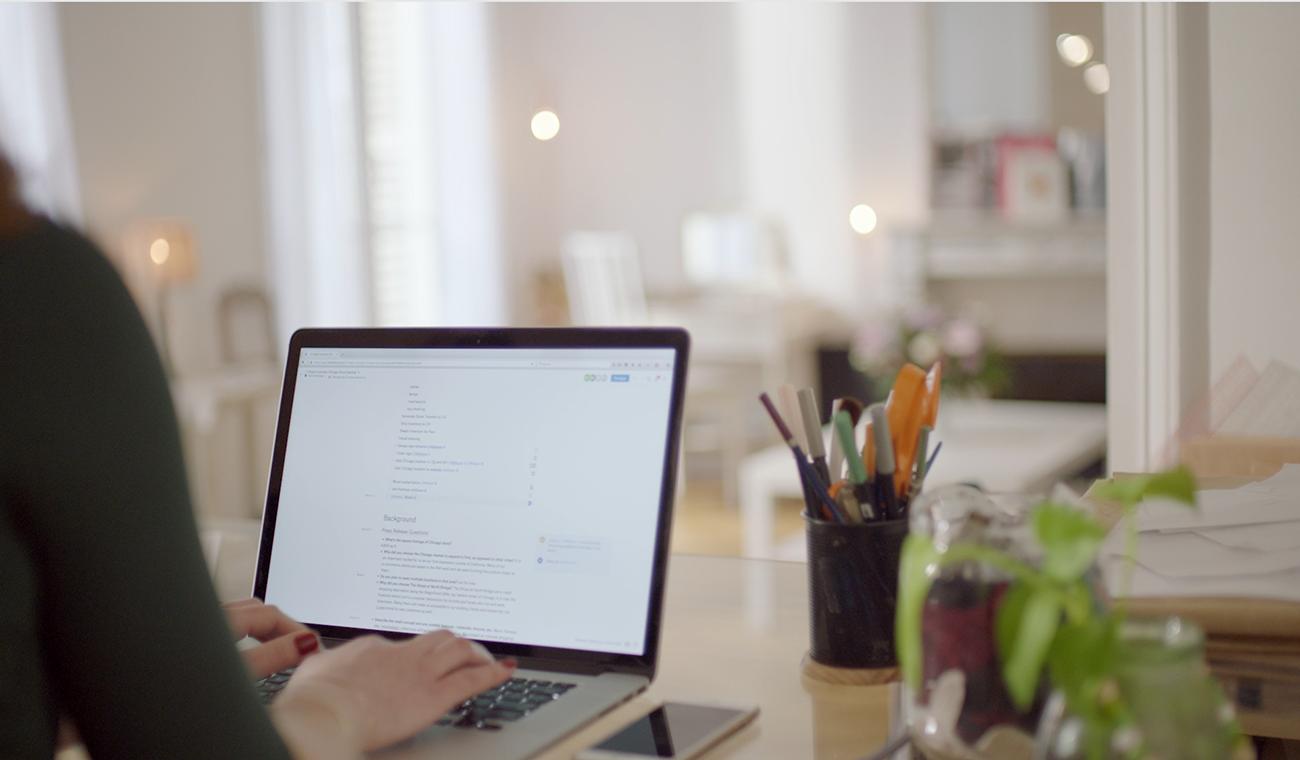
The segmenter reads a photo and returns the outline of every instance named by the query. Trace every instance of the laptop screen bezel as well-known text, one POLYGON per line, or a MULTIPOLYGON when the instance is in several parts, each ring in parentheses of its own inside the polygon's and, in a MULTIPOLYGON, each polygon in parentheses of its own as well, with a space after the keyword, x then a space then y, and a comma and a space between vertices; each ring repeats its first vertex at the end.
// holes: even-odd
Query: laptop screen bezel
MULTIPOLYGON (((629 348, 672 349, 675 353, 660 502, 649 595, 644 654, 634 655, 495 642, 483 642, 495 655, 516 657, 524 667, 540 667, 578 672, 625 672, 653 678, 657 665, 674 502, 689 349, 689 335, 680 328, 303 328, 293 334, 288 348, 252 595, 265 601, 277 517, 299 359, 304 348, 595 348, 629 348)), ((393 639, 409 638, 411 634, 304 622, 328 638, 347 639, 375 633, 393 639)))

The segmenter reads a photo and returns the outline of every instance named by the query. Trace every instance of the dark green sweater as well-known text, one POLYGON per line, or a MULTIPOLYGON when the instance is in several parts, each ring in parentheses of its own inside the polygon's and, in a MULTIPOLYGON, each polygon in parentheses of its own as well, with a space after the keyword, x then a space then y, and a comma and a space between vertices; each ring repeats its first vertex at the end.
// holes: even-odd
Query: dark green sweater
POLYGON ((144 323, 116 272, 91 243, 71 232, 44 221, 20 235, 0 240, 0 758, 50 758, 59 712, 70 714, 94 758, 286 758, 287 754, 253 689, 233 644, 202 557, 190 505, 176 420, 164 374, 144 323))

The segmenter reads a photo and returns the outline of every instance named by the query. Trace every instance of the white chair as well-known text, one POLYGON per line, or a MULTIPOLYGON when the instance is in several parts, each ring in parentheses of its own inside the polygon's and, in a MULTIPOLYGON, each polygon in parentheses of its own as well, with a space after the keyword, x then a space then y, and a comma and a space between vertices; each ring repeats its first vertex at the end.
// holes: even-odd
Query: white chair
POLYGON ((649 320, 635 241, 628 233, 582 231, 569 234, 562 243, 562 260, 572 322, 576 325, 594 326, 645 325, 649 320))
POLYGON ((701 291, 778 295, 784 292, 789 274, 776 230, 768 223, 752 215, 744 214, 693 213, 686 216, 682 224, 682 251, 683 273, 691 286, 701 291))
POLYGON ((276 404, 280 388, 282 370, 278 360, 270 302, 261 289, 232 289, 221 295, 218 317, 222 362, 217 369, 200 375, 173 377, 173 394, 186 442, 186 452, 197 511, 206 518, 257 518, 262 510, 274 436, 276 404))
MULTIPOLYGON (((611 326, 646 325, 652 322, 647 305, 635 241, 628 233, 579 231, 565 236, 561 247, 566 291, 573 324, 583 326, 611 326)), ((736 472, 747 451, 744 406, 737 393, 739 387, 726 367, 710 366, 693 356, 689 372, 683 434, 683 456, 715 452, 719 458, 724 503, 731 505, 737 504, 736 472)))

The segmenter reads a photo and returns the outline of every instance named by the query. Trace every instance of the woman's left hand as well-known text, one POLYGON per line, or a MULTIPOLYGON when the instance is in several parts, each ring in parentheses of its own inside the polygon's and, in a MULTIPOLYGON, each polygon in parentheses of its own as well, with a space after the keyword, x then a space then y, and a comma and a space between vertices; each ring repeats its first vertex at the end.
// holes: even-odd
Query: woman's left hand
POLYGON ((320 650, 320 641, 316 633, 300 623, 290 618, 273 605, 266 605, 256 598, 224 604, 229 624, 237 641, 250 636, 262 644, 242 651, 246 666, 254 679, 260 679, 287 668, 297 666, 307 656, 320 650))

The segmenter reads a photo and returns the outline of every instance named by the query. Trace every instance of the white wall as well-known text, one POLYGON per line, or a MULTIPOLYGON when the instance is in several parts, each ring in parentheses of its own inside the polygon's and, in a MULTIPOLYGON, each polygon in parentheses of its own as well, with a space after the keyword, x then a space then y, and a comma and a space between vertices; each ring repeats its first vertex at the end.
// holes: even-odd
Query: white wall
POLYGON ((244 4, 90 4, 59 5, 65 68, 86 228, 111 255, 120 255, 122 231, 131 220, 146 216, 179 216, 193 222, 199 258, 200 280, 175 288, 171 313, 173 363, 182 375, 215 367, 220 353, 215 317, 220 292, 235 284, 264 285, 261 137, 255 6, 244 4))
POLYGON ((932 82, 934 117, 938 131, 952 134, 980 136, 1005 129, 1035 130, 1050 127, 1051 97, 1049 87, 1049 61, 1048 8, 1044 3, 958 3, 936 3, 930 10, 934 44, 932 82))
MULTIPOLYGON (((265 287, 262 151, 256 12, 253 4, 91 4, 61 4, 58 9, 85 224, 89 233, 113 257, 120 258, 123 227, 138 217, 177 216, 192 222, 199 258, 199 280, 175 287, 168 317, 172 364, 181 376, 200 376, 218 365, 221 352, 216 316, 221 293, 234 286, 265 287)), ((256 515, 265 486, 265 473, 245 466, 250 451, 255 462, 268 462, 274 427, 275 398, 268 398, 254 410, 252 431, 228 408, 219 415, 207 444, 208 459, 199 456, 192 430, 186 430, 191 481, 198 508, 214 515, 256 515)))
POLYGON ((516 302, 524 297, 535 269, 557 264, 560 238, 575 229, 622 230, 632 233, 639 246, 648 291, 672 291, 681 287, 680 222, 690 211, 730 211, 741 205, 732 61, 731 7, 718 4, 536 4, 493 5, 497 34, 495 46, 505 246, 516 302), (537 141, 528 131, 531 115, 545 106, 557 111, 561 124, 558 136, 548 142, 537 141))
POLYGON ((846 3, 847 49, 847 97, 849 192, 835 221, 844 229, 849 209, 860 203, 870 205, 878 215, 878 228, 868 235, 850 234, 857 275, 857 296, 849 314, 860 318, 896 306, 901 295, 887 285, 894 281, 888 263, 890 233, 895 230, 919 227, 929 220, 930 204, 931 111, 928 61, 930 45, 926 6, 916 3, 869 3, 846 3))
POLYGON ((852 307, 857 284, 852 253, 853 233, 846 222, 851 196, 849 153, 851 131, 848 119, 849 91, 847 6, 840 4, 743 3, 736 5, 738 114, 746 209, 777 224, 787 252, 792 284, 803 293, 816 294, 844 312, 852 307))
POLYGON ((1292 4, 1138 5, 1115 3, 1107 5, 1107 46, 1114 84, 1108 97, 1110 263, 1108 395, 1110 414, 1109 466, 1122 472, 1162 466, 1173 449, 1165 445, 1185 414, 1195 410, 1207 387, 1243 353, 1260 370, 1273 358, 1300 367, 1300 308, 1293 292, 1300 277, 1298 256, 1300 151, 1294 141, 1294 126, 1300 118, 1300 95, 1294 84, 1300 69, 1289 49, 1300 28, 1300 8, 1292 4))
POLYGON ((1261 370, 1272 357, 1300 368, 1300 208, 1300 152, 1296 128, 1300 121, 1300 62, 1294 54, 1294 40, 1300 32, 1300 5, 1214 3, 1209 8, 1211 142, 1210 163, 1211 193, 1210 360, 1212 377, 1216 377, 1242 352, 1261 370))
POLYGON ((630 231, 639 245, 646 287, 652 293, 671 293, 685 288, 680 259, 680 223, 692 211, 747 211, 770 215, 781 228, 807 290, 821 294, 839 288, 837 304, 848 311, 877 299, 856 289, 863 281, 878 280, 879 241, 890 227, 923 222, 928 206, 927 32, 923 8, 914 4, 865 4, 754 7, 722 4, 544 4, 494 5, 497 33, 495 46, 506 248, 517 303, 527 292, 534 270, 557 264, 560 237, 572 229, 606 229, 630 231), (848 229, 847 211, 858 202, 871 203, 881 216, 881 231, 863 239, 848 229), (543 144, 528 134, 528 118, 543 107, 555 108, 562 124, 558 137, 543 144))

